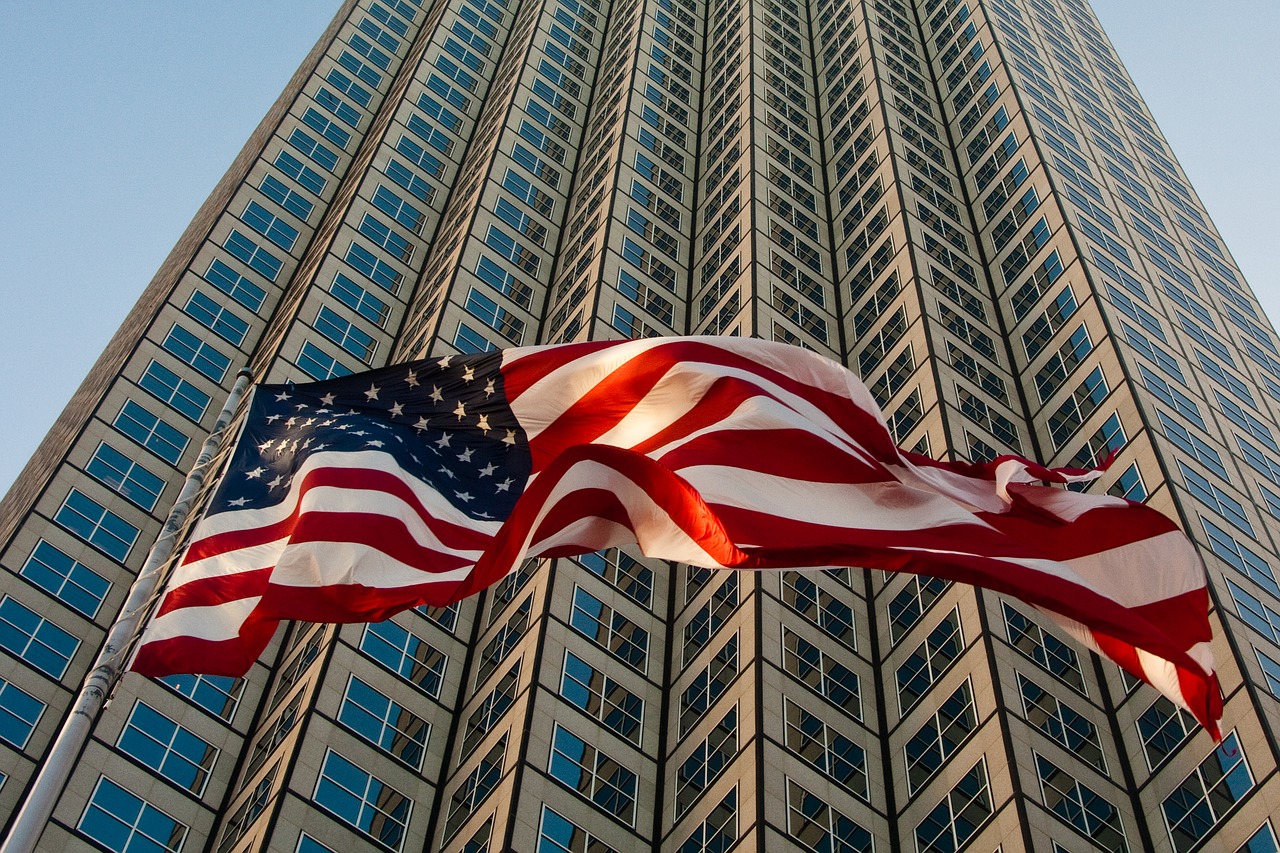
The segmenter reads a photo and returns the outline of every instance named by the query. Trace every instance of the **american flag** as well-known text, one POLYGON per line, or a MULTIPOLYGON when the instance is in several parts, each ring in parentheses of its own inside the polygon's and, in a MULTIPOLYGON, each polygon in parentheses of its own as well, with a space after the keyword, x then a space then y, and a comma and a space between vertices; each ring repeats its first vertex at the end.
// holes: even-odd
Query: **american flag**
POLYGON ((1216 734, 1222 701, 1212 666, 1205 571, 1194 548, 1172 521, 1142 504, 1048 486, 1097 477, 1097 472, 1054 469, 1011 455, 982 464, 946 463, 898 450, 867 388, 843 367, 805 350, 757 340, 730 338, 659 338, 511 349, 491 354, 429 359, 317 383, 257 387, 228 468, 138 646, 131 669, 149 675, 189 672, 242 675, 259 655, 281 619, 333 622, 378 621, 416 605, 448 605, 496 583, 528 556, 566 556, 634 542, 651 557, 715 568, 863 567, 935 575, 1004 592, 1041 608, 1089 646, 1160 689, 1216 734))

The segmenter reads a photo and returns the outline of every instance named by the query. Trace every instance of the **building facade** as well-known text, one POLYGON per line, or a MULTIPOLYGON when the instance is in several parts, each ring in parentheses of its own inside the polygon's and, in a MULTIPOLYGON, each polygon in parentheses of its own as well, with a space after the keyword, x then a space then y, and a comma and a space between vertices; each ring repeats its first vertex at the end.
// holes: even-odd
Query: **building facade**
POLYGON ((674 334, 754 335, 810 348, 847 365, 866 380, 902 446, 939 457, 977 459, 1012 450, 1060 466, 1116 460, 1092 490, 1145 501, 1178 520, 1202 550, 1211 580, 1215 652, 1227 704, 1221 747, 1157 693, 1089 654, 1029 608, 999 595, 926 578, 860 571, 715 573, 612 550, 576 559, 534 560, 477 599, 372 625, 289 624, 244 679, 126 675, 100 720, 40 842, 48 850, 717 851, 1276 851, 1280 753, 1280 343, 1084 0, 348 0, 151 283, 0 507, 0 816, 15 812, 240 366, 270 381, 317 379, 418 356, 537 343, 674 334))

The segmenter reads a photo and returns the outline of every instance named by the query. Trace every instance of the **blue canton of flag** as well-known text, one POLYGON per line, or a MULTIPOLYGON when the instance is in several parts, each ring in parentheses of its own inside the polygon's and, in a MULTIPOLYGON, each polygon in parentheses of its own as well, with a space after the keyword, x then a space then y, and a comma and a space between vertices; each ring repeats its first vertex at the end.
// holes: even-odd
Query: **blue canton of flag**
POLYGON ((530 474, 531 460, 525 435, 508 406, 503 391, 500 354, 473 357, 446 356, 433 363, 391 367, 317 383, 260 386, 255 393, 236 452, 206 514, 268 507, 286 498, 294 476, 313 454, 375 450, 392 455, 405 473, 429 485, 461 512, 474 519, 502 519, 508 515, 530 474))

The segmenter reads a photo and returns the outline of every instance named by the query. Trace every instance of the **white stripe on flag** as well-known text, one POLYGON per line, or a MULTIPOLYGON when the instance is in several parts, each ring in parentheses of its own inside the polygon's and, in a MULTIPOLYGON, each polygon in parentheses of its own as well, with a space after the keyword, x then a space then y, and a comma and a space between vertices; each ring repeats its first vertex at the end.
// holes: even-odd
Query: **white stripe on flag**
POLYGON ((248 598, 229 600, 219 605, 181 608, 156 617, 147 626, 144 641, 150 643, 181 637, 209 641, 221 641, 235 639, 238 635, 238 631, 259 601, 261 597, 256 596, 248 598))
POLYGON ((361 543, 334 541, 309 541, 289 545, 284 550, 270 580, 272 586, 317 587, 359 585, 375 589, 388 589, 432 583, 456 582, 466 578, 472 571, 471 563, 480 556, 478 551, 470 555, 468 565, 448 571, 429 572, 401 562, 372 546, 361 543))

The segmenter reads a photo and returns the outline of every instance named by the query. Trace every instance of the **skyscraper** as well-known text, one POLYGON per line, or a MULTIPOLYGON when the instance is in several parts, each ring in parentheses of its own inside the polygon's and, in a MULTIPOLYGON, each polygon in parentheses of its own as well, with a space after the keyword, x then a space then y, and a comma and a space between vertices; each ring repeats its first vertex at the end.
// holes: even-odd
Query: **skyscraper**
POLYGON ((1227 700, 1221 748, 1165 700, 1090 655, 1027 607, 997 595, 923 578, 863 572, 711 573, 614 550, 578 559, 534 560, 479 599, 367 626, 291 625, 244 679, 126 677, 98 724, 41 846, 238 850, 920 850, 1274 850, 1280 696, 1280 524, 1280 353, 1275 336, 1084 0, 754 0, 449 0, 348 0, 179 243, 1 506, 0 810, 18 804, 239 365, 271 380, 319 378, 422 355, 544 342, 684 333, 755 335, 809 347, 847 365, 867 380, 902 446, 941 457, 987 458, 1009 449, 1062 466, 1117 459, 1094 490, 1146 501, 1179 520, 1202 548, 1214 589, 1215 652, 1227 700))

